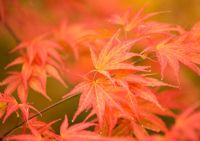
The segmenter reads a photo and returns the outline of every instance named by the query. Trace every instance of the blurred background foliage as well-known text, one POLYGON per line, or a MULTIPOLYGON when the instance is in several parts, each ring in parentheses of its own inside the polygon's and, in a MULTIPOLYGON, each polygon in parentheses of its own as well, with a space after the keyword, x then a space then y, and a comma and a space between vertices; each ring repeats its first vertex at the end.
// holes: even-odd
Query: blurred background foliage
MULTIPOLYGON (((191 28, 196 22, 200 21, 200 0, 78 0, 75 2, 79 3, 88 10, 87 12, 96 16, 103 16, 108 17, 110 13, 115 13, 116 10, 121 11, 131 8, 135 11, 146 5, 145 10, 146 12, 159 11, 169 11, 169 13, 164 14, 154 17, 154 19, 162 22, 166 22, 178 24, 182 26, 187 29, 191 28)), ((58 4, 63 0, 21 0, 20 3, 27 9, 35 10, 37 14, 41 14, 41 19, 48 23, 52 25, 56 24, 63 15, 61 14, 67 14, 67 16, 70 16, 70 20, 76 21, 76 18, 80 18, 81 13, 77 13, 77 10, 74 11, 68 7, 62 7, 60 11, 56 11, 56 9, 53 10, 57 12, 57 16, 52 15, 53 12, 45 6, 48 2, 55 6, 63 6, 58 4), (67 8, 63 10, 62 8, 67 8)), ((16 43, 13 38, 1 23, 0 28, 0 80, 6 77, 7 70, 4 69, 5 66, 19 54, 10 54, 9 51, 15 47, 16 43)), ((70 86, 68 89, 64 88, 57 82, 52 79, 49 79, 47 85, 47 91, 48 95, 53 99, 50 102, 40 95, 32 91, 30 92, 29 99, 37 109, 42 109, 47 106, 61 99, 62 95, 66 93, 70 90, 70 86)), ((40 119, 47 121, 51 121, 63 117, 66 113, 69 117, 71 119, 76 109, 78 102, 78 97, 74 97, 58 106, 53 108, 44 114, 40 119)), ((0 122, 0 133, 3 133, 14 126, 16 124, 20 122, 14 113, 2 127, 0 122)), ((195 86, 199 88, 200 80, 196 75, 187 69, 184 69, 183 73, 188 77, 195 86)), ((10 19, 13 18, 13 22, 17 22, 17 18, 23 18, 23 16, 13 15, 14 17, 11 16, 10 19)), ((13 30, 19 33, 20 29, 15 29, 13 30)), ((12 9, 12 3, 10 6, 5 8, 12 9)), ((23 29, 24 27, 23 22, 20 28, 23 29)), ((77 121, 81 121, 81 115, 80 117, 77 121)), ((58 127, 59 123, 54 126, 58 127)), ((73 0, 69 0, 70 4, 73 0)), ((0 90, 3 91, 3 87, 0 90)), ((32 27, 34 30, 35 26, 32 27)), ((16 69, 15 67, 11 69, 16 69)), ((29 21, 30 23, 33 21, 29 21)), ((12 22, 12 20, 9 21, 12 22)))

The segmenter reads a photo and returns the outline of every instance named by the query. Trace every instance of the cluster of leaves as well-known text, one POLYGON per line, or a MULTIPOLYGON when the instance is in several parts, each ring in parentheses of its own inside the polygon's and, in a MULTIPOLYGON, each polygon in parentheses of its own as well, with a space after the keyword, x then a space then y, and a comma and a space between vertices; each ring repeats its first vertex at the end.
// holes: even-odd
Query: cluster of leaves
MULTIPOLYGON (((77 24, 70 24, 65 20, 57 27, 31 39, 24 39, 11 51, 21 55, 5 67, 8 68, 17 65, 21 66, 20 71, 13 71, 1 82, 1 86, 5 87, 4 91, 0 94, 0 114, 3 124, 11 114, 20 111, 21 117, 24 121, 21 134, 4 136, 3 140, 28 140, 32 141, 43 140, 75 141, 79 140, 84 141, 146 141, 166 141, 170 140, 177 141, 196 141, 200 139, 200 126, 199 122, 200 118, 199 104, 189 105, 187 110, 177 109, 181 112, 171 112, 176 107, 165 105, 165 101, 159 97, 161 88, 170 93, 171 89, 178 91, 181 84, 179 79, 180 69, 180 64, 183 64, 195 72, 200 76, 200 69, 198 66, 200 63, 200 24, 196 24, 189 32, 176 24, 163 23, 149 20, 152 17, 164 12, 159 12, 144 14, 144 8, 135 13, 130 10, 121 15, 112 15, 107 21, 101 22, 101 25, 95 24, 91 26, 87 26, 88 22, 82 21, 77 24), (51 99, 46 92, 46 85, 47 77, 52 77, 60 82, 63 86, 67 87, 66 83, 61 76, 65 76, 70 79, 69 73, 77 76, 81 76, 81 79, 71 80, 75 85, 70 92, 63 96, 64 99, 80 94, 79 104, 73 118, 74 121, 83 111, 89 111, 89 114, 82 123, 76 123, 69 127, 67 115, 61 125, 59 134, 55 133, 51 126, 58 120, 47 123, 40 121, 36 118, 30 120, 30 115, 34 112, 41 113, 28 102, 29 88, 34 90, 49 100, 51 99), (163 81, 167 67, 173 75, 173 79, 177 82, 173 85, 163 81), (155 78, 151 71, 155 71, 153 65, 160 65, 159 77, 162 79, 155 78), (85 55, 88 58, 86 66, 90 66, 87 73, 83 74, 85 71, 81 61, 85 55), (166 126, 167 122, 161 117, 169 117, 174 119, 175 123, 171 126, 166 126), (69 58, 69 54, 73 52, 75 60, 75 65, 70 67, 69 58), (17 96, 13 96, 15 91, 17 91, 17 96), (94 130, 87 130, 92 127, 94 130)), ((171 99, 170 105, 179 104, 175 99, 171 99)), ((165 97, 169 97, 166 92, 165 97)), ((5 18, 3 22, 7 22, 5 18)))

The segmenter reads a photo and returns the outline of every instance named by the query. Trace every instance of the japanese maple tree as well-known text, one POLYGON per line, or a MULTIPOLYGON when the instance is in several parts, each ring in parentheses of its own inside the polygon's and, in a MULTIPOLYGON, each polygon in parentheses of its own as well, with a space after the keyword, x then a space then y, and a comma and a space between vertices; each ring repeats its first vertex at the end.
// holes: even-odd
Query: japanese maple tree
MULTIPOLYGON (((194 86, 190 83, 182 80, 180 73, 183 65, 196 73, 196 77, 200 77, 200 23, 196 24, 189 30, 175 24, 166 23, 152 20, 152 17, 164 14, 171 14, 166 11, 147 13, 144 12, 145 6, 136 12, 128 8, 122 11, 117 3, 108 8, 102 4, 99 0, 94 1, 86 0, 82 1, 66 0, 61 0, 57 2, 50 0, 45 0, 42 2, 47 11, 42 14, 36 8, 30 7, 36 1, 29 1, 31 4, 18 0, 8 1, 0 0, 0 12, 2 27, 7 30, 17 44, 10 52, 18 55, 15 59, 5 66, 8 75, 0 82, 0 85, 3 89, 0 95, 0 117, 2 129, 12 114, 16 113, 17 117, 21 119, 21 123, 12 123, 13 128, 0 133, 0 140, 10 141, 14 140, 21 141, 136 141, 200 141, 200 100, 197 95, 192 102, 188 102, 186 98, 196 92, 194 86), (34 107, 32 99, 30 97, 32 90, 41 95, 48 100, 53 100, 47 91, 47 83, 49 77, 58 81, 68 92, 63 95, 60 100, 43 109, 38 109, 34 107), (78 95, 80 96, 76 110, 72 118, 72 124, 69 120, 69 115, 61 109, 65 116, 50 122, 45 121, 42 116, 45 112, 58 105, 78 95), (190 87, 189 94, 182 88, 184 82, 190 87), (63 120, 59 128, 55 128, 51 125, 58 124, 59 120, 63 120), (48 11, 52 16, 50 22, 46 18, 48 11), (84 118, 79 122, 76 120, 84 113, 84 118), (88 9, 91 5, 92 9, 88 9)), ((72 108, 66 106, 66 110, 72 108)))

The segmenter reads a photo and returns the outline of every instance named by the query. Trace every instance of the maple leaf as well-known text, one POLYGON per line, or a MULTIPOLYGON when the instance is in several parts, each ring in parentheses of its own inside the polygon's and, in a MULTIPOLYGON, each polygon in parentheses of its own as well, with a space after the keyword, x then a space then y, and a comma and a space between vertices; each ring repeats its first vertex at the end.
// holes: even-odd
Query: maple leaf
MULTIPOLYGON (((12 52, 16 51, 20 51, 20 50, 24 51, 25 49, 25 53, 22 56, 17 58, 6 67, 8 67, 19 64, 23 64, 27 69, 32 69, 30 68, 33 64, 33 66, 36 64, 42 68, 45 66, 46 67, 45 69, 48 74, 57 80, 66 87, 66 84, 61 77, 58 72, 58 70, 61 70, 63 63, 63 58, 60 56, 62 56, 59 51, 63 51, 63 48, 56 43, 47 38, 48 37, 45 33, 45 35, 42 35, 30 41, 23 42, 13 49, 12 52)), ((27 70, 30 71, 32 70, 27 70)))
POLYGON ((40 63, 36 62, 29 64, 27 55, 23 55, 17 58, 9 64, 8 63, 7 67, 15 66, 14 65, 22 64, 22 68, 21 72, 11 72, 9 76, 0 84, 3 85, 7 85, 6 90, 5 88, 5 93, 12 94, 15 90, 16 88, 18 91, 18 96, 22 102, 26 102, 28 94, 28 90, 27 92, 28 86, 29 86, 34 90, 40 93, 45 97, 50 100, 50 99, 46 93, 46 80, 48 76, 50 76, 57 80, 66 87, 66 83, 64 81, 61 77, 58 71, 60 65, 52 60, 47 60, 46 64, 42 65, 42 67, 40 63))
POLYGON ((132 16, 131 14, 131 10, 127 10, 124 14, 125 15, 119 16, 121 15, 112 15, 114 16, 109 19, 109 22, 113 24, 122 26, 122 28, 123 28, 125 32, 129 32, 137 28, 138 28, 144 24, 146 20, 152 17, 162 13, 167 13, 165 12, 154 12, 146 14, 142 14, 144 13, 144 7, 142 8, 132 16))
POLYGON ((151 136, 145 139, 144 141, 166 141, 170 140, 177 141, 187 141, 185 140, 191 141, 195 141, 199 140, 200 136, 200 128, 199 119, 200 119, 199 104, 194 104, 194 105, 185 110, 185 111, 176 117, 176 121, 174 125, 171 128, 164 136, 158 135, 151 136))
POLYGON ((168 110, 163 108, 158 101, 154 93, 150 90, 149 85, 150 87, 167 86, 174 87, 174 86, 150 77, 146 77, 145 75, 137 74, 130 74, 130 72, 115 72, 113 78, 117 84, 116 85, 116 86, 120 86, 124 91, 119 92, 115 94, 115 98, 118 97, 117 101, 122 107, 125 111, 123 111, 127 113, 126 116, 122 116, 123 119, 128 120, 131 124, 133 126, 128 127, 120 126, 119 128, 124 128, 120 130, 117 127, 117 131, 115 131, 115 129, 113 125, 118 125, 116 121, 118 119, 116 115, 116 111, 111 110, 106 112, 107 113, 113 113, 113 118, 111 114, 110 120, 109 121, 109 117, 106 117, 104 121, 105 121, 107 125, 109 125, 111 129, 108 129, 110 135, 110 130, 114 130, 114 134, 120 134, 124 133, 126 134, 130 133, 131 134, 130 130, 131 130, 136 134, 137 138, 144 138, 147 134, 145 130, 146 129, 153 130, 151 131, 159 132, 161 131, 166 132, 167 130, 163 121, 154 114, 169 116, 175 116, 168 110))
POLYGON ((4 117, 3 122, 3 124, 6 120, 12 113, 17 112, 18 108, 21 112, 22 116, 24 120, 28 120, 29 116, 29 109, 33 109, 31 110, 38 112, 39 114, 39 111, 35 108, 29 104, 25 103, 19 103, 21 104, 17 103, 17 102, 15 98, 6 94, 1 94, 0 97, 0 102, 5 102, 7 105, 6 109, 6 113, 4 117))
POLYGON ((140 116, 140 120, 138 121, 128 118, 123 118, 119 119, 122 121, 118 121, 115 127, 115 128, 112 129, 112 135, 115 136, 132 136, 134 135, 137 139, 142 140, 147 137, 150 136, 148 132, 147 133, 147 129, 151 131, 159 133, 160 132, 166 133, 168 131, 164 122, 160 118, 153 114, 149 113, 146 112, 141 110, 139 116, 140 116))
MULTIPOLYGON (((163 80, 164 75, 164 71, 165 71, 168 64, 173 70, 175 75, 178 82, 180 83, 179 80, 180 62, 181 63, 185 65, 191 69, 199 75, 200 75, 200 68, 196 65, 200 63, 194 60, 198 60, 193 58, 199 58, 200 51, 194 43, 191 43, 183 44, 178 41, 171 41, 171 37, 169 38, 164 40, 160 42, 155 45, 155 48, 149 49, 156 52, 156 55, 161 67, 161 75, 163 80)), ((178 40, 178 37, 177 38, 178 40)))
POLYGON ((133 64, 125 62, 126 61, 133 57, 139 55, 135 53, 131 53, 130 50, 135 43, 141 39, 136 39, 132 41, 123 43, 124 42, 118 42, 117 45, 114 41, 115 39, 116 41, 119 36, 120 30, 113 35, 113 36, 108 42, 101 50, 98 56, 98 58, 92 47, 90 47, 90 49, 92 61, 96 71, 102 74, 108 78, 108 79, 112 80, 110 75, 109 72, 109 71, 116 70, 126 70, 143 71, 147 71, 146 69, 149 67, 145 66, 134 66, 133 64))
POLYGON ((148 87, 158 87, 162 86, 175 87, 175 86, 165 83, 154 78, 148 77, 144 76, 146 75, 136 74, 129 74, 122 72, 121 72, 113 74, 116 76, 112 79, 114 79, 116 83, 127 91, 126 95, 126 99, 128 100, 131 105, 130 107, 133 107, 133 111, 136 115, 136 117, 138 112, 137 107, 137 102, 136 97, 139 97, 151 102, 161 109, 163 109, 161 105, 159 103, 155 95, 155 93, 148 87))
MULTIPOLYGON (((93 137, 94 139, 96 135, 92 132, 84 130, 90 127, 96 125, 93 123, 88 123, 90 122, 84 123, 80 123, 76 124, 73 126, 69 127, 68 120, 67 116, 65 116, 65 118, 60 128, 60 131, 61 139, 66 140, 74 141, 78 140, 82 140, 84 141, 88 140, 92 140, 93 137)), ((99 138, 97 137, 96 137, 97 139, 99 138)))
POLYGON ((149 120, 152 119, 151 120, 156 117, 151 117, 152 115, 145 118, 150 118, 150 119, 148 119, 143 118, 140 123, 133 120, 127 119, 121 119, 113 130, 112 133, 113 136, 124 136, 124 135, 128 136, 132 136, 134 135, 138 140, 142 140, 149 136, 148 131, 147 133, 146 129, 149 129, 153 131, 156 131, 155 127, 159 127, 159 130, 157 131, 160 131, 160 126, 164 126, 163 125, 164 122, 159 122, 161 121, 157 116, 155 120, 156 121, 150 122, 151 121, 149 120), (157 119, 159 119, 158 122, 157 121, 156 123, 157 119), (162 123, 162 125, 160 125, 158 124, 162 123))
POLYGON ((59 45, 64 47, 63 48, 69 52, 69 48, 68 50, 69 46, 70 48, 73 52, 76 59, 78 59, 79 55, 78 49, 78 45, 80 42, 80 38, 84 36, 85 36, 91 32, 92 31, 85 30, 83 25, 79 24, 76 24, 70 25, 70 23, 65 20, 61 22, 61 24, 57 30, 56 28, 53 32, 53 35, 55 39, 58 43, 59 45))
POLYGON ((77 93, 81 93, 80 101, 79 104, 78 108, 75 114, 73 119, 75 119, 79 114, 85 110, 89 110, 90 108, 94 108, 93 109, 96 114, 98 118, 99 124, 101 126, 103 122, 103 118, 105 113, 105 108, 108 107, 106 106, 115 108, 118 110, 123 114, 123 110, 119 104, 115 100, 112 96, 109 91, 109 89, 112 90, 108 86, 112 84, 110 82, 103 79, 99 79, 95 80, 91 80, 80 83, 76 86, 75 87, 72 91, 65 95, 68 96, 73 96, 79 94, 77 93))
POLYGON ((111 137, 105 137, 101 136, 98 134, 94 132, 86 130, 88 128, 97 125, 91 122, 86 122, 78 123, 69 127, 68 120, 67 116, 65 116, 65 118, 63 122, 60 127, 60 135, 61 135, 59 139, 61 141, 79 141, 77 140, 86 141, 135 141, 134 139, 130 138, 111 137))
POLYGON ((7 85, 5 91, 4 89, 4 93, 8 94, 9 95, 13 94, 13 92, 17 89, 18 94, 17 92, 19 98, 22 103, 26 103, 28 95, 28 86, 29 86, 34 90, 40 93, 48 99, 50 100, 46 93, 46 75, 43 69, 37 67, 33 67, 31 70, 31 75, 30 72, 25 72, 28 70, 26 70, 23 72, 10 72, 10 75, 2 81, 1 85, 7 85))
POLYGON ((129 74, 131 75, 127 75, 125 78, 129 85, 129 88, 132 94, 134 94, 136 98, 135 98, 137 102, 138 108, 136 111, 138 115, 139 119, 139 123, 144 126, 142 127, 144 128, 158 132, 160 131, 164 131, 165 132, 167 130, 163 121, 156 116, 155 114, 169 115, 172 116, 173 114, 161 106, 157 99, 156 95, 155 94, 149 87, 149 86, 153 87, 162 86, 168 86, 173 87, 172 85, 168 84, 153 78, 147 77, 145 77, 141 75, 129 74), (148 105, 148 109, 144 107, 148 105), (146 101, 141 103, 141 100, 146 101), (147 104, 149 102, 152 104, 147 104))
MULTIPOLYGON (((112 136, 135 136, 138 140, 142 140, 147 137, 149 136, 147 132, 144 127, 146 127, 146 125, 149 125, 145 123, 143 128, 143 124, 141 127, 142 122, 140 123, 138 123, 132 120, 122 119, 119 121, 118 122, 116 126, 112 131, 112 136)), ((144 119, 143 122, 144 124, 144 119)), ((150 130, 152 130, 151 128, 150 130)))
MULTIPOLYGON (((144 111, 140 113, 141 109, 138 110, 136 97, 140 97, 146 100, 151 102, 155 105, 161 109, 160 113, 164 113, 163 109, 152 92, 148 88, 143 86, 144 84, 152 86, 166 86, 170 85, 152 78, 145 78, 141 76, 135 77, 130 75, 130 79, 126 78, 130 84, 132 78, 132 82, 135 88, 130 87, 130 90, 127 90, 129 86, 124 84, 126 83, 121 81, 120 87, 116 84, 114 88, 112 84, 109 80, 99 78, 94 80, 89 80, 78 84, 72 91, 67 94, 67 96, 74 96, 81 92, 81 95, 78 108, 73 118, 73 120, 82 112, 85 110, 90 110, 92 107, 92 113, 97 115, 98 120, 99 124, 100 133, 104 132, 107 136, 107 130, 110 136, 112 129, 116 126, 118 118, 123 118, 132 120, 137 121, 144 121, 144 127, 137 127, 140 128, 146 128, 151 129, 158 132, 159 130, 166 131, 164 124, 159 118, 152 114, 144 111), (137 84, 137 78, 141 78, 140 79, 137 84), (153 80, 151 83, 148 81, 153 80), (142 86, 137 86, 140 84, 142 86), (159 123, 155 121, 159 121, 159 123)), ((119 84, 119 80, 113 79, 119 84)))
POLYGON ((171 132, 168 136, 172 136, 171 137, 176 139, 177 140, 187 140, 196 141, 200 139, 200 122, 199 124, 200 117, 200 113, 198 107, 199 109, 199 104, 195 104, 184 111, 177 117, 175 125, 172 127, 171 132))
POLYGON ((21 43, 12 50, 11 52, 14 52, 25 49, 26 52, 29 59, 30 60, 28 60, 30 64, 34 61, 34 59, 38 58, 41 62, 43 64, 45 64, 49 56, 50 57, 56 59, 57 61, 61 61, 61 58, 58 52, 58 50, 62 50, 62 47, 61 47, 54 42, 46 38, 50 35, 46 34, 45 34, 40 36, 34 39, 29 41, 25 41, 21 43))
MULTIPOLYGON (((153 78, 142 76, 143 75, 130 74, 131 70, 128 74, 119 71, 112 73, 113 77, 112 78, 112 82, 108 81, 111 80, 101 76, 97 76, 99 75, 94 73, 93 80, 89 79, 83 82, 78 84, 73 90, 66 95, 74 96, 81 92, 81 95, 78 108, 75 114, 73 119, 75 119, 79 114, 85 110, 90 110, 92 107, 92 112, 97 115, 100 130, 106 130, 108 129, 109 135, 114 127, 117 122, 116 122, 119 117, 130 118, 134 118, 139 119, 137 106, 137 102, 136 97, 140 97, 151 102, 161 109, 163 110, 162 106, 158 102, 156 97, 152 91, 147 87, 149 86, 153 87, 158 86, 173 86, 153 78), (117 85, 113 86, 113 81, 117 85), (113 113, 112 115, 104 113, 113 113), (126 107, 130 110, 129 112, 126 107), (103 127, 106 126, 108 125, 108 127, 103 127), (131 115, 130 111, 132 111, 131 115)), ((153 119, 157 118, 151 115, 153 124, 157 123, 153 119)))
MULTIPOLYGON (((132 110, 131 104, 128 100, 126 96, 121 96, 121 100, 118 100, 118 101, 125 111, 123 111, 127 113, 126 116, 123 116, 123 114, 120 118, 116 118, 117 114, 116 115, 116 111, 112 110, 113 111, 107 111, 107 113, 109 112, 113 113, 111 114, 110 121, 108 116, 104 119, 108 121, 106 121, 106 124, 112 127, 112 131, 111 129, 108 129, 108 132, 112 132, 110 133, 115 135, 126 134, 130 135, 134 134, 138 139, 141 139, 148 135, 146 129, 156 132, 166 132, 167 130, 165 124, 156 114, 160 115, 164 115, 171 116, 172 115, 169 111, 165 110, 167 111, 162 110, 153 104, 145 104, 151 102, 140 99, 138 101, 138 97, 135 97, 137 106, 137 111, 132 110), (115 121, 120 119, 121 119, 122 119, 126 121, 125 124, 123 122, 121 126, 119 122, 120 121, 115 121), (137 115, 138 118, 136 118, 136 113, 137 115), (144 102, 142 104, 141 100, 144 102), (111 126, 114 124, 116 126, 111 126), (150 107, 145 107, 145 106, 149 106, 150 107)), ((107 127, 103 129, 104 130, 106 130, 107 127)))

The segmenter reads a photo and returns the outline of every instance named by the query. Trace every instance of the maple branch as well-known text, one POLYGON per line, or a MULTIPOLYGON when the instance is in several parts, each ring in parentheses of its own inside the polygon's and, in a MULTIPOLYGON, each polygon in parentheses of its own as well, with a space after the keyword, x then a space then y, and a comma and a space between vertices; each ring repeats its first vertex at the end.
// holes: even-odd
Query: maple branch
POLYGON ((16 42, 17 43, 21 42, 20 41, 20 40, 12 29, 6 21, 2 21, 1 19, 2 26, 3 25, 8 32, 13 38, 16 42))
POLYGON ((42 114, 55 107, 56 107, 56 106, 61 104, 69 99, 71 99, 71 98, 76 96, 79 94, 75 95, 71 96, 73 95, 71 95, 60 100, 45 108, 38 113, 35 114, 29 117, 27 121, 24 121, 18 124, 5 133, 3 135, 2 137, 1 137, 0 136, 0 141, 1 141, 1 139, 3 137, 4 138, 15 130, 17 129, 26 123, 30 120, 36 117, 37 117, 42 114))

